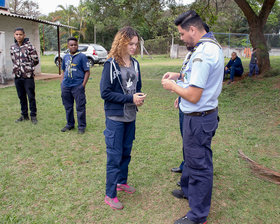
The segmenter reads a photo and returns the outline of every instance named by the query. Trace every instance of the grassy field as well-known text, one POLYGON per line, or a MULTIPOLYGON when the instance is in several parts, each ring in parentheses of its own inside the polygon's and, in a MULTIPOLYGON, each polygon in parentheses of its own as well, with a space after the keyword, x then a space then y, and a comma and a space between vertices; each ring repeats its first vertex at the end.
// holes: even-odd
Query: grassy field
MULTIPOLYGON (((168 71, 179 71, 182 59, 171 60, 163 57, 156 57, 152 60, 145 58, 139 60, 143 77, 143 91, 148 95, 138 114, 136 136, 133 148, 129 172, 129 182, 138 190, 133 196, 121 192, 118 196, 126 207, 121 211, 112 210, 104 202, 106 163, 106 152, 103 131, 105 127, 104 121, 103 102, 100 97, 99 88, 102 66, 94 66, 91 72, 91 77, 86 88, 87 100, 87 129, 85 135, 77 135, 77 129, 67 133, 59 132, 65 124, 65 112, 61 102, 59 80, 36 81, 36 92, 39 124, 33 126, 30 121, 17 124, 13 121, 19 116, 20 107, 15 87, 0 89, 0 223, 34 223, 38 224, 53 223, 112 223, 116 224, 129 223, 172 223, 188 211, 187 201, 173 198, 171 194, 180 176, 170 172, 170 168, 178 166, 182 159, 181 141, 178 120, 178 111, 173 108, 173 101, 177 96, 163 89, 160 82, 162 74, 168 71)), ((255 177, 246 162, 239 157, 238 150, 242 150, 247 156, 261 164, 276 171, 280 171, 280 75, 262 79, 245 79, 237 83, 224 87, 220 97, 219 114, 221 119, 216 135, 213 140, 214 184, 212 202, 208 223, 219 224, 229 223, 234 224, 274 224, 280 221, 280 186, 255 177)), ((57 73, 57 69, 52 61, 53 56, 41 58, 42 72, 57 73)), ((272 64, 275 68, 279 63, 279 58, 272 58, 272 64)), ((243 63, 246 71, 249 61, 244 59, 243 63)))

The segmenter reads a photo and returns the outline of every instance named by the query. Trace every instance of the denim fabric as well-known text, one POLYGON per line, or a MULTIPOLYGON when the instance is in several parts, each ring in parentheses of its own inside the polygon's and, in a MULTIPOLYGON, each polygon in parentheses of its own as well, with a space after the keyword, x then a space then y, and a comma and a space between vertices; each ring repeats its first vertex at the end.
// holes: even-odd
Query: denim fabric
POLYGON ((37 112, 35 94, 35 85, 34 78, 15 78, 15 85, 17 90, 18 98, 20 99, 21 109, 21 114, 26 117, 28 116, 28 109, 27 96, 28 96, 30 112, 30 116, 36 116, 37 112))
POLYGON ((259 69, 257 64, 250 63, 249 66, 249 71, 250 69, 249 73, 249 77, 252 77, 254 71, 257 76, 259 73, 259 69))
POLYGON ((188 198, 190 210, 187 214, 187 217, 194 222, 205 222, 210 210, 213 181, 213 168, 211 144, 212 139, 218 126, 218 113, 217 111, 206 116, 184 116, 184 133, 183 142, 185 161, 181 179, 181 187, 184 193, 188 198))
MULTIPOLYGON (((180 132, 183 139, 183 128, 184 114, 179 107, 179 118, 180 132)), ((183 160, 180 165, 179 167, 181 171, 182 169, 183 171, 184 161, 185 160, 183 160)), ((179 104, 181 100, 181 97, 179 97, 179 104)), ((184 157, 184 151, 182 148, 183 154, 183 159, 184 157)))
POLYGON ((77 86, 71 87, 66 87, 63 85, 61 85, 61 95, 63 104, 65 108, 66 114, 67 126, 70 127, 74 127, 75 125, 74 112, 73 108, 74 102, 75 99, 76 105, 77 116, 78 122, 78 129, 82 129, 81 130, 86 128, 86 101, 85 90, 82 84, 77 86))
POLYGON ((225 72, 224 74, 230 74, 230 78, 233 82, 235 76, 242 76, 243 72, 243 69, 242 68, 238 68, 233 66, 231 67, 226 71, 225 72))
POLYGON ((116 190, 117 184, 126 184, 128 176, 128 166, 130 162, 131 158, 131 152, 133 141, 135 138, 135 121, 130 122, 126 122, 114 121, 110 119, 106 118, 106 128, 104 131, 105 140, 106 144, 107 158, 106 181, 106 195, 113 199, 117 194, 116 190))

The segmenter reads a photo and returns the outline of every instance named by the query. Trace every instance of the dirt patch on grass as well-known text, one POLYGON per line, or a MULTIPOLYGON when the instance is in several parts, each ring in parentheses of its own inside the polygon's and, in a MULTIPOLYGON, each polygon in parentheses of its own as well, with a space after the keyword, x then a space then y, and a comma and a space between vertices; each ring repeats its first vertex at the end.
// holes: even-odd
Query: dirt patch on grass
POLYGON ((280 79, 274 86, 275 89, 280 89, 280 79))
POLYGON ((14 86, 14 80, 5 80, 5 83, 4 84, 0 83, 0 88, 4 88, 12 86, 14 86))
MULTIPOLYGON (((55 74, 50 74, 42 73, 38 75, 36 75, 34 79, 37 80, 57 80, 61 79, 61 75, 55 74)), ((0 83, 0 88, 4 88, 12 86, 14 86, 14 79, 10 79, 12 80, 5 80, 5 83, 3 84, 0 83)))

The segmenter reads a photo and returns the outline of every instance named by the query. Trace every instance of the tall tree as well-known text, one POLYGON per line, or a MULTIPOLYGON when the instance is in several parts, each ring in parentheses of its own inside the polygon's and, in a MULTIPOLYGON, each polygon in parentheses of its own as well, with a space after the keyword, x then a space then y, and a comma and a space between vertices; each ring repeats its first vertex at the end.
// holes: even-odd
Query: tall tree
POLYGON ((95 25, 97 29, 97 41, 103 43, 108 50, 111 45, 114 36, 118 29, 121 27, 129 25, 137 29, 141 36, 145 39, 149 38, 153 38, 157 33, 156 24, 157 26, 157 21, 161 18, 165 4, 165 0, 85 0, 84 2, 87 7, 88 11, 87 15, 86 20, 88 26, 86 34, 86 37, 93 37, 93 26, 95 25))
POLYGON ((82 35, 83 40, 85 39, 85 35, 87 28, 85 21, 86 14, 87 10, 86 6, 80 1, 80 2, 79 6, 74 9, 75 18, 79 24, 78 36, 78 39, 79 43, 82 35))
POLYGON ((247 33, 249 30, 249 36, 252 46, 257 49, 257 53, 258 61, 261 72, 265 72, 270 69, 269 50, 264 33, 265 31, 279 33, 279 12, 272 11, 274 5, 279 6, 279 0, 236 0, 232 1, 228 0, 197 0, 192 5, 192 7, 199 11, 203 18, 217 29, 217 31, 226 31, 230 32, 247 33), (233 5, 235 2, 238 8, 233 5), (243 12, 244 16, 239 14, 243 12))
POLYGON ((270 68, 269 51, 264 34, 264 28, 267 21, 269 15, 276 1, 277 0, 270 0, 258 1, 259 4, 263 3, 259 13, 254 11, 252 7, 250 5, 248 1, 244 0, 234 0, 243 12, 246 17, 247 18, 250 30, 250 39, 251 43, 254 48, 257 48, 257 52, 258 64, 261 72, 265 72, 269 70, 270 68))
MULTIPOLYGON (((75 7, 73 5, 69 5, 65 7, 62 5, 58 5, 57 8, 60 8, 61 14, 60 20, 65 21, 66 21, 67 25, 70 26, 71 22, 75 16, 75 7)), ((69 29, 68 33, 70 37, 71 35, 72 37, 72 29, 69 29)))
POLYGON ((39 8, 39 4, 31 0, 10 0, 9 3, 9 9, 12 13, 25 15, 37 17, 40 15, 39 8))

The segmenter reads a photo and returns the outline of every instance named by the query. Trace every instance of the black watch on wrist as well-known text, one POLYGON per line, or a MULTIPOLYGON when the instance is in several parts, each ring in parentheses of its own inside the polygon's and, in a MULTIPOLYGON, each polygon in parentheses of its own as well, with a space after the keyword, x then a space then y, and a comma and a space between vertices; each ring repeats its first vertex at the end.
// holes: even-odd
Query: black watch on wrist
POLYGON ((181 72, 178 78, 178 80, 181 80, 182 78, 182 74, 181 72))

